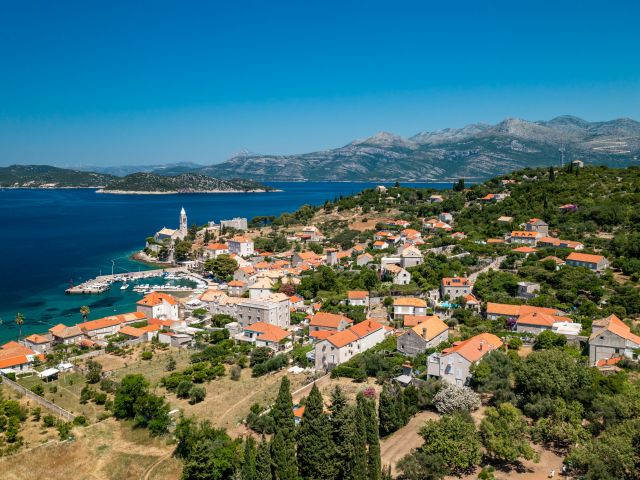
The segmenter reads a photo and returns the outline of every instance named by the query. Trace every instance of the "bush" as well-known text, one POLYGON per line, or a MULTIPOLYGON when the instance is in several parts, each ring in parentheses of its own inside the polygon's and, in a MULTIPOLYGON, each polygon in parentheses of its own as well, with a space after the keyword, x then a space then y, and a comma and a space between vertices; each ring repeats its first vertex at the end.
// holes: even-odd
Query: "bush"
POLYGON ((522 347, 523 343, 521 339, 518 337, 513 337, 509 339, 508 344, 508 348, 512 350, 517 350, 522 347))
POLYGON ((57 427, 59 435, 60 440, 67 440, 70 436, 71 430, 73 426, 74 425, 70 422, 60 422, 57 427))
POLYGON ((153 354, 151 351, 145 350, 141 355, 141 359, 144 360, 151 360, 153 356, 153 354))
POLYGON ((241 367, 238 365, 233 365, 230 370, 230 378, 235 381, 236 381, 240 380, 241 376, 241 367))
POLYGON ((37 395, 42 396, 44 395, 44 387, 40 384, 38 384, 31 387, 31 391, 37 395))
POLYGON ((56 417, 50 414, 44 416, 42 420, 43 424, 46 428, 50 428, 55 426, 57 422, 56 417))
POLYGON ((182 380, 178 385, 176 389, 176 395, 180 398, 188 398, 193 387, 194 386, 192 382, 188 380, 182 380))
POLYGON ((190 389, 189 394, 189 403, 192 404, 198 403, 202 401, 203 401, 206 396, 206 391, 204 387, 200 386, 194 386, 190 389))
POLYGON ((107 394, 103 392, 95 392, 93 396, 94 402, 98 405, 105 405, 105 404, 107 400, 107 394))
POLYGON ((446 383, 436 394, 433 399, 436 409, 441 413, 448 414, 458 412, 466 412, 478 409, 481 403, 480 398, 474 391, 467 387, 460 387, 446 383))
POLYGON ((88 422, 85 416, 81 415, 74 418, 73 423, 74 425, 85 426, 89 423, 88 422))

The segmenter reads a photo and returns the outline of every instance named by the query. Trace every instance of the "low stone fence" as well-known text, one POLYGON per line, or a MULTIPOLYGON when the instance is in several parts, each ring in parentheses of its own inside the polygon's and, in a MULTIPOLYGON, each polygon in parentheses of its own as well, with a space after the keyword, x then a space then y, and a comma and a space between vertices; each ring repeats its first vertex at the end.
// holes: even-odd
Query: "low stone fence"
POLYGON ((328 383, 330 379, 330 373, 323 376, 310 383, 305 385, 299 389, 292 393, 293 404, 297 404, 301 399, 309 394, 314 384, 315 383, 319 388, 328 383))
POLYGON ((73 421, 76 417, 71 413, 62 408, 19 384, 4 376, 2 378, 2 384, 7 386, 18 392, 23 394, 29 399, 34 401, 43 407, 49 410, 68 421, 73 421))

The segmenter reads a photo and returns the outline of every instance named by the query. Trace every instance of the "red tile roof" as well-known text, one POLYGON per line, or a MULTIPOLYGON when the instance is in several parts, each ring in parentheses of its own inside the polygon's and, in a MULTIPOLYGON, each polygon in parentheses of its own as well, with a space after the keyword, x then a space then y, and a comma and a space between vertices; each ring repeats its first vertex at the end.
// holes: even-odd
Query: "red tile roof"
POLYGON ((338 328, 341 322, 345 322, 352 325, 353 321, 347 317, 343 315, 336 314, 325 312, 319 312, 311 317, 309 324, 311 326, 323 327, 327 328, 338 328))
POLYGON ((495 335, 487 333, 483 333, 460 342, 455 342, 453 346, 443 350, 443 354, 459 353, 459 354, 470 362, 474 362, 477 361, 490 351, 502 347, 502 341, 495 335))
POLYGON ((161 304, 164 301, 172 305, 178 304, 174 297, 168 294, 164 293, 156 292, 152 292, 147 295, 137 302, 137 305, 146 306, 153 306, 161 304))

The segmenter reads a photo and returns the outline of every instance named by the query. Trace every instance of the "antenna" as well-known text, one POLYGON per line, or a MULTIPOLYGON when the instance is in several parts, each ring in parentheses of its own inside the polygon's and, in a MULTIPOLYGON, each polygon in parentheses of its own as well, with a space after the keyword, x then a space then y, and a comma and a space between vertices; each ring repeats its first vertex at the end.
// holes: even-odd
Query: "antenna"
POLYGON ((561 167, 564 167, 564 162, 565 146, 563 142, 559 148, 559 152, 561 153, 561 167))

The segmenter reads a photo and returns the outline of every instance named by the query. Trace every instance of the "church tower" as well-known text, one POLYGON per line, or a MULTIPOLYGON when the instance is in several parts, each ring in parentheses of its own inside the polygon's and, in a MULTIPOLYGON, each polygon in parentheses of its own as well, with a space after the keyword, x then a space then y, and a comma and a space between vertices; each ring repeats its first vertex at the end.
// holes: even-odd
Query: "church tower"
POLYGON ((183 238, 187 236, 188 231, 187 216, 184 207, 181 209, 180 216, 180 226, 179 230, 181 235, 183 238))

